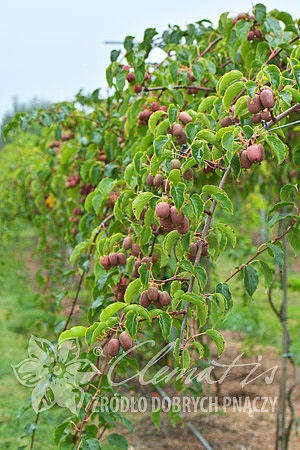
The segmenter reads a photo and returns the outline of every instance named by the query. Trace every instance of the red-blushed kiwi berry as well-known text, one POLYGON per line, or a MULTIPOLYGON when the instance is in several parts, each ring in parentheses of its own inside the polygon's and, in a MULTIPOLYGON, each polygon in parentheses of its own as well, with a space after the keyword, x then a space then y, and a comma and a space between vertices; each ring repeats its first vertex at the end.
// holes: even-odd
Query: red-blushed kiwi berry
POLYGON ((135 82, 135 74, 130 72, 128 73, 126 78, 129 83, 131 83, 135 82))
POLYGON ((153 286, 150 286, 147 292, 147 296, 149 300, 149 301, 153 302, 157 300, 158 298, 158 292, 159 294, 157 287, 153 286))
POLYGON ((174 123, 172 126, 172 135, 176 137, 178 137, 182 135, 183 133, 183 127, 182 125, 178 123, 174 123))
POLYGON ((177 144, 181 146, 182 145, 186 143, 187 139, 186 133, 183 130, 183 133, 179 136, 177 138, 177 144))
POLYGON ((132 244, 132 255, 136 257, 139 256, 140 252, 140 249, 137 243, 133 243, 135 244, 132 244))
POLYGON ((164 202, 159 202, 156 206, 156 213, 159 218, 165 218, 169 217, 170 213, 170 207, 168 203, 164 202))
POLYGON ((123 277, 121 277, 120 281, 120 285, 122 288, 126 288, 128 283, 127 280, 127 278, 123 277))
POLYGON ((201 254, 204 258, 205 257, 209 256, 208 247, 208 245, 204 245, 202 248, 201 254))
POLYGON ((228 116, 224 117, 221 121, 221 127, 227 127, 233 124, 233 122, 230 116, 228 116))
POLYGON ((194 169, 190 168, 186 170, 183 175, 182 175, 185 180, 189 180, 193 178, 193 170, 194 169))
POLYGON ((252 117, 252 122, 253 124, 257 124, 261 122, 261 114, 259 113, 257 114, 253 114, 252 117))
POLYGON ((262 39, 263 37, 262 31, 259 29, 255 29, 254 32, 255 36, 259 39, 262 39))
POLYGON ((132 238, 129 236, 127 236, 123 241, 123 246, 124 250, 129 250, 131 248, 132 244, 132 238))
POLYGON ((140 274, 139 274, 138 270, 141 265, 141 261, 137 260, 134 264, 133 271, 133 277, 138 278, 139 278, 140 274))
POLYGON ((142 91, 142 86, 138 86, 135 82, 134 88, 134 92, 138 94, 139 93, 142 91))
POLYGON ((151 111, 155 112, 159 110, 159 105, 157 101, 153 102, 152 102, 150 106, 151 110, 151 111))
POLYGON ((241 168, 245 169, 249 169, 252 165, 252 164, 249 160, 247 155, 247 151, 245 150, 243 150, 240 155, 241 168))
POLYGON ((118 253, 117 255, 118 261, 118 265, 125 266, 126 264, 126 255, 123 253, 118 253))
POLYGON ((165 112, 167 112, 167 109, 165 105, 163 105, 158 109, 165 112))
POLYGON ((264 89, 260 94, 260 100, 264 108, 268 108, 269 109, 274 107, 275 103, 274 94, 272 90, 270 89, 264 89))
POLYGON ((109 257, 109 263, 113 266, 117 266, 118 264, 118 256, 115 252, 111 252, 113 253, 110 253, 108 259, 109 257))
POLYGON ((255 144, 250 146, 249 146, 247 150, 247 156, 250 162, 253 163, 258 163, 263 161, 264 157, 264 148, 262 144, 255 144))
POLYGON ((251 114, 256 114, 260 112, 262 108, 262 104, 261 103, 259 94, 255 94, 252 101, 250 97, 247 98, 247 105, 248 109, 251 114))
POLYGON ((147 212, 147 208, 145 206, 141 212, 140 217, 141 222, 143 220, 144 220, 146 212, 147 212))
POLYGON ((164 180, 162 184, 162 190, 166 193, 170 192, 170 184, 169 180, 164 180))
POLYGON ((154 179, 153 184, 153 185, 157 187, 161 186, 162 182, 163 182, 163 178, 161 174, 157 174, 154 179))
POLYGON ((192 70, 188 70, 187 74, 190 81, 194 82, 195 80, 196 82, 196 79, 194 75, 192 70))
POLYGON ((73 228, 72 227, 71 232, 74 237, 78 232, 79 231, 75 228, 73 228))
POLYGON ((120 301, 122 301, 124 299, 125 293, 123 292, 118 292, 117 296, 117 300, 120 301))
POLYGON ((121 345, 124 351, 126 351, 134 347, 134 342, 133 340, 128 333, 128 332, 125 331, 120 334, 119 339, 121 345))
POLYGON ((117 202, 119 195, 120 194, 114 193, 109 197, 108 203, 108 207, 111 208, 113 208, 114 204, 117 202))
POLYGON ((101 257, 100 259, 100 263, 107 271, 110 267, 109 259, 107 255, 105 255, 101 257))
POLYGON ((176 169, 180 169, 181 165, 181 164, 180 160, 176 159, 172 159, 170 163, 170 169, 172 170, 176 169))
POLYGON ((77 223, 78 225, 79 221, 78 217, 73 217, 73 221, 76 225, 77 223))
POLYGON ((154 302, 154 305, 156 309, 163 309, 162 305, 160 304, 159 300, 158 300, 154 302))
POLYGON ((266 109, 261 113, 261 119, 267 122, 271 121, 272 119, 270 112, 266 109))
POLYGON ((178 117, 184 124, 187 124, 191 122, 192 121, 192 117, 185 111, 184 111, 180 112, 180 113, 178 117))
POLYGON ((108 342, 107 347, 107 354, 112 357, 114 357, 118 355, 120 348, 120 343, 118 339, 113 338, 108 342))
POLYGON ((190 251, 188 255, 189 259, 193 262, 194 262, 196 258, 198 248, 197 245, 198 244, 192 243, 190 245, 190 251))
POLYGON ((160 303, 162 307, 168 306, 170 304, 171 300, 171 298, 168 292, 164 291, 159 291, 159 297, 158 295, 159 303, 160 303))
POLYGON ((81 215, 82 213, 81 209, 80 208, 76 208, 73 210, 73 214, 76 215, 81 215))
POLYGON ((148 174, 146 179, 146 183, 149 187, 152 186, 153 186, 154 178, 151 174, 148 174))
POLYGON ((153 253, 152 258, 152 260, 153 264, 157 262, 159 259, 159 255, 157 253, 153 253))
POLYGON ((170 231, 175 228, 174 227, 173 224, 170 218, 170 217, 166 218, 159 218, 159 222, 162 227, 166 229, 170 229, 170 231))
POLYGON ((121 67, 123 68, 121 69, 126 71, 130 69, 130 66, 126 65, 124 65, 121 67))
POLYGON ((152 262, 151 257, 147 256, 145 258, 144 256, 141 260, 141 263, 146 263, 149 269, 150 267, 152 262))
POLYGON ((248 40, 251 41, 254 39, 255 35, 254 31, 252 30, 250 30, 247 37, 248 40))
POLYGON ((170 209, 170 214, 172 222, 176 225, 182 225, 184 222, 184 216, 181 210, 178 213, 175 206, 172 206, 170 209))
POLYGON ((139 303, 142 307, 147 308, 149 307, 151 303, 149 299, 148 300, 147 291, 143 291, 140 297, 139 303))
POLYGON ((177 229, 180 234, 186 234, 189 230, 189 219, 186 217, 184 217, 184 220, 182 225, 177 226, 177 229))

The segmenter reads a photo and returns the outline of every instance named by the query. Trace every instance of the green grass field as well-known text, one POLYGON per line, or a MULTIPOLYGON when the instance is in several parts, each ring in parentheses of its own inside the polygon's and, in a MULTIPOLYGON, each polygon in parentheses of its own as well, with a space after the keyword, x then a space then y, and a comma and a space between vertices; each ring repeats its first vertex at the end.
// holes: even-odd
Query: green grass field
MULTIPOLYGON (((36 325, 42 323, 44 313, 38 305, 41 299, 34 281, 34 274, 30 273, 30 268, 26 263, 33 237, 32 232, 25 231, 21 233, 17 241, 9 243, 6 248, 6 259, 1 271, 0 308, 0 326, 1 334, 0 349, 1 353, 0 384, 0 449, 28 448, 28 436, 16 443, 17 437, 30 432, 35 419, 35 413, 30 409, 26 411, 18 421, 17 416, 20 409, 30 402, 31 389, 21 385, 15 377, 11 366, 17 364, 27 357, 28 342, 31 334, 46 338, 47 332, 36 325)), ((258 343, 265 345, 270 344, 276 346, 279 354, 281 334, 280 323, 269 307, 263 283, 260 283, 253 302, 240 297, 242 279, 236 279, 230 283, 233 296, 234 306, 229 316, 222 326, 236 331, 242 331, 247 335, 245 341, 245 349, 251 351, 251 346, 258 343)), ((54 425, 68 415, 68 411, 58 408, 54 408, 43 414, 36 435, 35 450, 46 449, 50 450, 56 448, 53 442, 54 432, 54 425)), ((299 292, 293 288, 289 295, 289 324, 293 341, 292 350, 296 352, 297 342, 299 335, 297 324, 300 320, 299 299, 299 292)), ((221 279, 226 278, 231 267, 227 260, 223 260, 219 274, 221 279)), ((274 299, 279 301, 282 295, 279 289, 274 289, 274 299)), ((297 273, 292 270, 290 274, 290 279, 292 286, 297 273)), ((300 364, 299 353, 297 359, 300 364)))

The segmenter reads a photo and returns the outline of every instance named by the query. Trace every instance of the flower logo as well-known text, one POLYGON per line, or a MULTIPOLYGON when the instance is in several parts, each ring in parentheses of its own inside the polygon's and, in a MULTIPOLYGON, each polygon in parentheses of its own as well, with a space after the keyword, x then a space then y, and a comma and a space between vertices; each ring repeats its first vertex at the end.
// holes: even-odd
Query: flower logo
POLYGON ((80 351, 80 347, 77 339, 65 341, 59 346, 57 344, 53 344, 48 340, 31 336, 29 343, 28 350, 29 357, 21 362, 17 366, 12 366, 16 377, 22 385, 33 388, 31 397, 33 409, 37 412, 41 412, 51 408, 55 404, 60 406, 69 408, 72 413, 78 413, 82 405, 84 396, 84 391, 81 386, 88 382, 93 375, 99 373, 99 369, 87 359, 79 359, 80 351))

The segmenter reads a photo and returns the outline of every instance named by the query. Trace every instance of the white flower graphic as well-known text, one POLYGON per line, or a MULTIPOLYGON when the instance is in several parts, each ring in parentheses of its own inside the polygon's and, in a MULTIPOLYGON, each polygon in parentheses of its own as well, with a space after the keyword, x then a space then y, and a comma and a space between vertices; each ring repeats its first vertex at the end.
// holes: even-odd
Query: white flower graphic
POLYGON ((80 385, 87 383, 94 374, 99 372, 96 366, 86 359, 79 359, 80 349, 78 339, 71 340, 63 342, 59 347, 47 340, 31 336, 29 343, 28 350, 29 357, 21 362, 17 366, 12 366, 16 377, 22 385, 33 388, 31 397, 33 409, 37 412, 49 409, 55 404, 60 406, 69 408, 72 413, 77 413, 82 405, 84 394, 84 390, 80 385))

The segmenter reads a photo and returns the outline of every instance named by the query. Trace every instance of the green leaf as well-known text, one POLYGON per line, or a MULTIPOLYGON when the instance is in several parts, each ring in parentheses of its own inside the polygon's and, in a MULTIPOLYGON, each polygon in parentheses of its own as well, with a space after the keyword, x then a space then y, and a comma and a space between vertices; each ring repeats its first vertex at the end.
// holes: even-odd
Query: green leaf
POLYGON ((240 80, 242 77, 243 79, 243 75, 240 71, 236 70, 231 70, 231 71, 226 73, 226 74, 221 77, 218 83, 217 88, 218 95, 222 95, 229 86, 230 85, 235 81, 240 80))
POLYGON ((140 279, 144 287, 145 287, 148 285, 150 272, 148 267, 146 263, 142 263, 138 270, 140 276, 139 280, 140 279))
POLYGON ((271 285, 274 277, 274 272, 270 267, 268 264, 261 260, 259 262, 264 275, 265 283, 265 285, 267 289, 270 288, 271 285))
POLYGON ((257 288, 259 279, 258 274, 255 268, 251 265, 246 265, 244 268, 244 285, 246 290, 251 297, 257 288))
POLYGON ((181 173, 179 169, 172 169, 168 177, 169 181, 174 183, 176 185, 181 179, 181 173))
POLYGON ((293 68, 292 68, 295 79, 299 87, 300 87, 300 64, 296 64, 298 65, 293 66, 293 68))
POLYGON ((235 246, 236 244, 236 236, 233 229, 228 225, 219 223, 217 226, 217 228, 218 228, 224 233, 234 249, 235 246))
POLYGON ((85 240, 76 245, 76 247, 74 248, 72 253, 70 259, 71 264, 74 265, 75 262, 80 255, 91 246, 91 241, 89 240, 85 240))
POLYGON ((291 184, 288 184, 284 186, 280 189, 280 197, 282 201, 287 201, 291 198, 293 193, 297 194, 296 186, 291 184))
POLYGON ((232 151, 233 139, 233 132, 231 131, 227 131, 223 134, 222 138, 221 143, 222 141, 222 145, 226 150, 231 151, 232 151))
POLYGON ((161 408, 157 408, 156 410, 152 412, 151 417, 153 423, 158 430, 160 430, 160 426, 161 412, 161 408))
POLYGON ((273 154, 277 157, 278 163, 281 164, 284 160, 287 154, 287 147, 276 135, 269 133, 264 138, 264 139, 269 145, 271 149, 273 154))
POLYGON ((117 302, 107 306, 101 313, 100 316, 100 322, 104 322, 121 309, 128 305, 127 304, 123 302, 117 302))
POLYGON ((140 279, 138 278, 134 280, 128 285, 128 286, 125 292, 124 301, 125 299, 126 304, 130 303, 132 300, 134 296, 142 287, 142 283, 140 279))
POLYGON ((222 207, 227 210, 230 214, 233 214, 233 205, 226 192, 220 188, 216 186, 212 185, 207 185, 202 188, 202 192, 210 194, 213 199, 222 207))
POLYGON ((169 137, 164 135, 161 135, 156 138, 153 144, 154 146, 154 150, 157 157, 160 157, 162 153, 162 151, 167 143, 169 139, 169 137))
POLYGON ((163 245, 164 251, 169 255, 170 255, 175 242, 179 237, 180 236, 177 230, 174 230, 167 234, 164 240, 163 245))
POLYGON ((154 112, 150 117, 148 123, 149 130, 154 134, 155 133, 155 129, 157 124, 159 120, 162 115, 167 114, 163 111, 159 111, 161 110, 154 112))
POLYGON ((194 193, 190 198, 190 201, 192 205, 197 219, 199 219, 203 211, 203 203, 199 194, 194 193))
POLYGON ((278 67, 274 65, 268 65, 267 67, 263 69, 264 73, 268 76, 267 77, 274 88, 274 89, 278 89, 280 85, 280 71, 278 67))
POLYGON ((172 62, 171 62, 169 66, 169 70, 173 81, 175 83, 177 83, 178 75, 178 66, 176 61, 172 62))
POLYGON ((205 331, 205 334, 209 335, 213 340, 215 343, 217 347, 218 353, 218 357, 220 357, 224 350, 225 346, 225 344, 223 336, 217 331, 213 329, 209 329, 205 331))
POLYGON ((135 340, 136 336, 138 328, 138 323, 137 314, 133 311, 129 311, 127 314, 125 324, 126 329, 133 340, 134 338, 135 340))
POLYGON ((296 256, 300 249, 300 229, 294 227, 292 228, 291 228, 287 235, 289 242, 294 250, 296 256))
POLYGON ((300 169, 300 145, 297 145, 293 150, 293 161, 299 171, 300 169))
POLYGON ((128 443, 125 438, 125 437, 119 434, 113 433, 114 434, 110 434, 107 438, 110 444, 118 448, 118 450, 128 450, 128 443))
POLYGON ((82 442, 82 450, 101 450, 101 448, 99 440, 95 438, 91 438, 87 440, 83 439, 82 442))
POLYGON ((247 96, 245 95, 246 96, 241 96, 237 101, 235 105, 234 116, 234 117, 246 115, 244 114, 248 113, 247 100, 247 96))
POLYGON ((62 332, 59 337, 58 342, 59 345, 63 343, 64 341, 77 338, 80 337, 85 336, 85 333, 87 328, 83 326, 75 326, 68 330, 62 332))
POLYGON ((136 197, 132 204, 132 209, 134 214, 138 221, 140 217, 140 215, 143 209, 149 201, 150 199, 154 197, 154 194, 151 192, 143 192, 136 197))
POLYGON ((168 337, 169 337, 171 328, 172 321, 170 315, 166 312, 162 311, 164 312, 159 313, 159 322, 162 333, 163 336, 166 341, 168 337))
POLYGON ((218 149, 223 152, 223 149, 221 145, 215 136, 215 135, 212 131, 206 130, 202 130, 197 133, 197 138, 204 140, 209 143, 213 145, 218 149))
POLYGON ((70 423, 70 419, 72 418, 68 418, 68 419, 61 423, 55 428, 54 439, 54 443, 57 445, 63 436, 65 430, 70 423))
POLYGON ((274 244, 268 243, 268 247, 274 256, 275 262, 281 269, 283 267, 284 257, 283 251, 282 250, 279 246, 274 244))
POLYGON ((196 276, 200 284, 201 290, 203 290, 207 282, 207 276, 206 271, 202 266, 198 266, 194 268, 196 269, 195 270, 196 276))
POLYGON ((192 67, 193 74, 197 81, 200 82, 201 82, 205 73, 205 69, 202 63, 200 62, 196 62, 192 67))
POLYGON ((245 84, 244 82, 237 82, 235 83, 229 87, 227 89, 223 97, 223 103, 224 107, 228 110, 236 96, 241 93, 241 92, 244 88, 245 84))
POLYGON ((243 42, 247 40, 248 34, 252 24, 247 22, 243 19, 237 22, 235 26, 236 32, 237 35, 240 41, 243 42))
POLYGON ((191 363, 189 351, 185 348, 182 353, 182 357, 181 359, 183 368, 186 370, 188 370, 190 366, 190 361, 191 363))
POLYGON ((181 182, 176 185, 173 184, 175 183, 171 183, 171 195, 173 199, 175 206, 178 212, 180 210, 184 202, 184 195, 185 187, 186 187, 184 183, 181 182))
POLYGON ((127 313, 129 311, 133 311, 138 315, 147 320, 150 325, 151 325, 151 317, 147 309, 138 304, 130 304, 132 305, 128 305, 125 309, 124 307, 123 313, 127 313))
POLYGON ((255 5, 254 10, 254 15, 256 20, 261 24, 263 24, 266 18, 266 7, 262 4, 259 3, 255 5))

